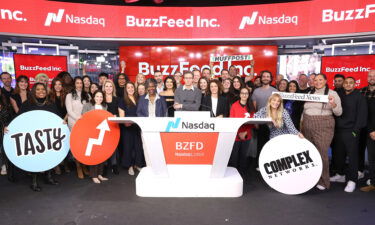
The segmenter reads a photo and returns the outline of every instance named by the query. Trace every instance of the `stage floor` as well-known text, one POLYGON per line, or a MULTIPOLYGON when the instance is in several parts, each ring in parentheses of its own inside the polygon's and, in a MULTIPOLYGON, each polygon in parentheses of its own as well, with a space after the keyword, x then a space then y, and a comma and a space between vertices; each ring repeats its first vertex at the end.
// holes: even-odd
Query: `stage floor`
POLYGON ((230 225, 255 224, 264 225, 272 224, 285 225, 326 225, 338 224, 343 225, 369 225, 375 224, 375 192, 369 193, 363 193, 358 190, 350 194, 343 192, 344 184, 333 184, 331 190, 324 192, 313 190, 305 194, 297 196, 288 196, 277 192, 268 187, 261 178, 259 173, 253 170, 248 174, 244 182, 244 193, 242 197, 236 198, 147 198, 137 197, 135 193, 135 177, 128 176, 127 171, 122 170, 120 175, 109 175, 110 180, 100 185, 92 183, 90 179, 78 180, 75 174, 64 174, 56 177, 61 184, 57 186, 49 186, 41 182, 44 191, 37 193, 29 189, 29 178, 24 176, 19 177, 18 182, 14 184, 8 182, 4 176, 0 176, 0 225, 16 224, 23 225, 29 224, 42 225, 60 224, 65 225, 97 225, 101 224, 160 225, 230 225))

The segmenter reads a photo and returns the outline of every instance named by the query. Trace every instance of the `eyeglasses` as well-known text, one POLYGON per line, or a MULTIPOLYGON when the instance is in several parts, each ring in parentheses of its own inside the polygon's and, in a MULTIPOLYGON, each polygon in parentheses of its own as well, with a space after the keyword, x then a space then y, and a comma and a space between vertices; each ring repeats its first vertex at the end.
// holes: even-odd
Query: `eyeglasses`
POLYGON ((239 94, 244 95, 249 95, 249 93, 240 92, 242 93, 239 94))

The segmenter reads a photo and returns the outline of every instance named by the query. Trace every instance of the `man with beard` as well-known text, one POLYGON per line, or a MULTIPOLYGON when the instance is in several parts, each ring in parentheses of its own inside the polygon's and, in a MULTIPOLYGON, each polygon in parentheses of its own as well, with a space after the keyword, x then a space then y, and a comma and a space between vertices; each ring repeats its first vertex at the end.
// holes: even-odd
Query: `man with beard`
POLYGON ((163 91, 164 91, 163 75, 162 75, 161 71, 157 70, 154 73, 154 79, 156 80, 157 84, 157 85, 156 89, 158 94, 163 91))
POLYGON ((12 79, 11 74, 7 72, 2 72, 0 75, 1 82, 3 83, 3 87, 1 89, 1 93, 5 96, 8 103, 10 102, 10 97, 13 92, 13 88, 11 87, 12 79))
POLYGON ((208 80, 211 80, 211 70, 208 68, 204 68, 202 71, 202 77, 204 77, 208 80))
MULTIPOLYGON (((268 99, 272 94, 273 92, 277 92, 277 89, 271 86, 272 78, 273 80, 272 73, 269 71, 265 70, 260 72, 260 79, 262 86, 258 88, 255 89, 251 98, 255 107, 256 111, 266 106, 267 104, 268 99)), ((257 155, 256 162, 258 162, 260 152, 265 144, 266 143, 267 143, 269 139, 270 133, 268 126, 269 125, 264 124, 259 126, 258 135, 257 155)), ((257 169, 259 172, 259 169, 257 165, 257 169)))
POLYGON ((375 70, 371 70, 368 74, 368 86, 361 89, 361 93, 366 97, 367 101, 368 110, 368 114, 367 131, 365 137, 367 140, 368 158, 369 166, 368 171, 369 169, 369 179, 367 182, 367 186, 361 188, 361 191, 369 192, 370 191, 375 191, 375 70))
POLYGON ((345 79, 345 76, 341 74, 335 74, 334 79, 334 88, 335 86, 334 90, 339 94, 341 93, 339 92, 344 92, 343 84, 345 79))
POLYGON ((344 192, 354 192, 358 178, 358 152, 359 134, 361 129, 366 126, 367 120, 367 104, 365 99, 358 90, 355 89, 356 81, 353 77, 348 77, 344 80, 343 87, 343 91, 339 91, 343 112, 341 116, 336 117, 335 131, 333 153, 333 160, 335 169, 338 173, 329 179, 332 182, 343 182, 348 181, 344 192), (346 157, 348 157, 348 169, 346 178, 344 173, 346 157))

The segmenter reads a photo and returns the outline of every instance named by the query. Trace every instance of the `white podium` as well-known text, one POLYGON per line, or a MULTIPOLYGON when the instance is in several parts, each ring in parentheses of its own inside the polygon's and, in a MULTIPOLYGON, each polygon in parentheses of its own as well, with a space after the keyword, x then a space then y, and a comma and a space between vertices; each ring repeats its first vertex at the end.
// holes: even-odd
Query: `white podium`
POLYGON ((243 192, 243 181, 239 173, 235 168, 227 167, 237 132, 240 126, 244 124, 261 124, 271 122, 271 119, 239 118, 211 118, 209 112, 189 112, 175 111, 175 118, 165 117, 150 118, 134 117, 110 117, 108 121, 118 123, 137 123, 142 130, 142 136, 147 167, 143 168, 136 179, 136 195, 143 197, 240 197, 243 192))

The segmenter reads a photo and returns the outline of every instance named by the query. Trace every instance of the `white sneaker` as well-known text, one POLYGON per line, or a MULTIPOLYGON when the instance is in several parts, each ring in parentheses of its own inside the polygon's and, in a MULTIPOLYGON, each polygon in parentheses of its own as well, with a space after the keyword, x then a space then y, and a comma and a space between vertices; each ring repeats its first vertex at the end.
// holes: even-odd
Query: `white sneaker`
POLYGON ((358 171, 358 179, 363 179, 364 177, 364 172, 358 171))
POLYGON ((352 181, 348 181, 348 182, 344 190, 346 192, 351 193, 355 190, 356 186, 356 183, 352 181))
POLYGON ((366 182, 367 185, 371 185, 371 180, 369 178, 366 182))
POLYGON ((326 189, 324 186, 320 185, 316 185, 316 189, 317 188, 322 191, 326 189))
POLYGON ((129 167, 128 172, 129 175, 134 176, 135 172, 134 174, 134 170, 133 167, 129 167))
POLYGON ((101 175, 99 175, 98 178, 100 181, 108 181, 109 179, 105 177, 104 177, 101 175))
POLYGON ((0 174, 3 175, 7 175, 7 170, 5 165, 3 165, 1 166, 1 170, 0 174))
POLYGON ((335 176, 331 177, 330 176, 330 181, 332 182, 336 182, 345 183, 345 175, 341 175, 337 174, 335 176))

